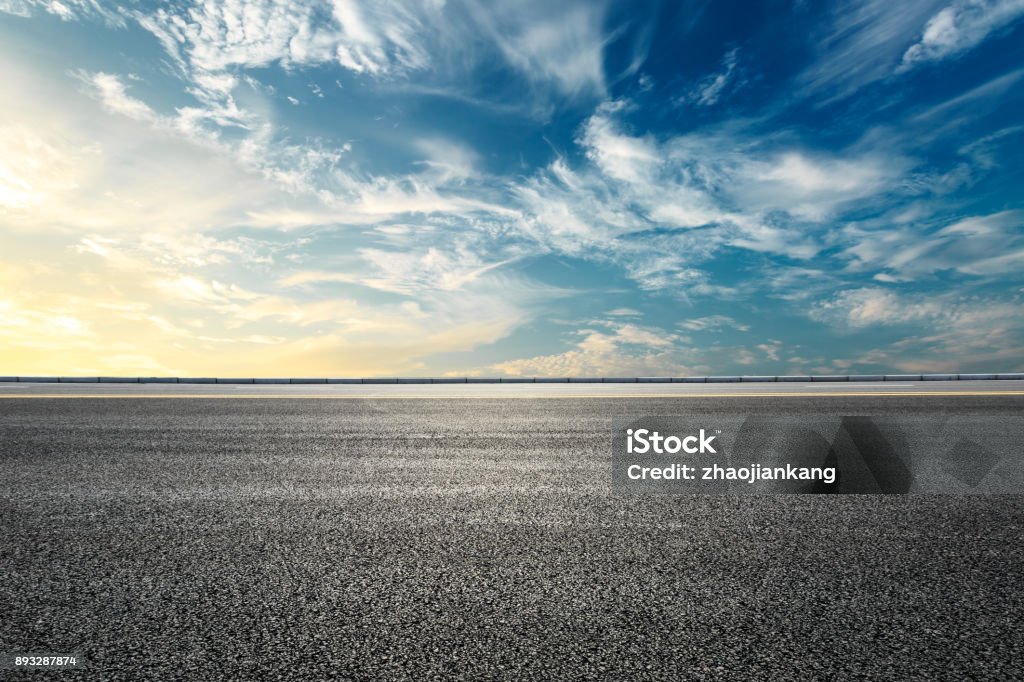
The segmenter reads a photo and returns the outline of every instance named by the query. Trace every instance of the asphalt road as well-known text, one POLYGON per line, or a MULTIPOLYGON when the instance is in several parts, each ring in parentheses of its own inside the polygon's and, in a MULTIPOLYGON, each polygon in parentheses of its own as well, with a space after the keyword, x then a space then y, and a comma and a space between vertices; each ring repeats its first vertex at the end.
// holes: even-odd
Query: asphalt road
POLYGON ((378 386, 108 386, 0 385, 0 652, 84 653, 93 668, 61 676, 90 678, 271 679, 643 678, 654 679, 1020 679, 1024 674, 1024 496, 648 496, 620 494, 610 486, 610 422, 623 415, 747 413, 769 415, 842 414, 1021 416, 1024 412, 1024 385, 1012 382, 929 384, 925 386, 782 385, 378 386))

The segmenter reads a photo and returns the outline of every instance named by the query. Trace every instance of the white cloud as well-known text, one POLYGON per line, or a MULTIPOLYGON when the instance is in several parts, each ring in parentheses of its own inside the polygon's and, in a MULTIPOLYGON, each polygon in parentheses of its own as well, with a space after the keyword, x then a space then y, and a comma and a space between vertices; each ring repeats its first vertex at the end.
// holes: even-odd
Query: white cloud
POLYGON ((784 139, 759 138, 735 126, 663 139, 629 133, 622 121, 630 111, 629 103, 613 102, 602 105, 582 126, 577 140, 588 162, 572 168, 564 158, 557 158, 548 168, 512 189, 525 214, 521 229, 546 248, 560 253, 619 263, 644 289, 672 291, 679 295, 700 294, 730 295, 728 290, 709 282, 699 267, 727 246, 800 259, 812 258, 823 249, 829 224, 842 211, 895 189, 912 164, 895 150, 858 146, 842 152, 816 152, 795 147, 784 139))
POLYGON ((617 256, 626 272, 643 290, 670 293, 681 299, 687 299, 693 296, 721 295, 725 298, 727 293, 709 283, 707 274, 692 265, 700 262, 708 256, 701 256, 699 249, 712 250, 711 244, 699 245, 701 234, 691 233, 664 237, 639 236, 635 239, 620 240, 617 256))
POLYGON ((876 325, 886 325, 916 323, 925 320, 933 320, 947 314, 944 302, 934 298, 923 298, 909 299, 890 290, 869 287, 839 292, 833 299, 820 302, 811 312, 812 318, 822 321, 840 325, 851 328, 860 328, 876 325))
POLYGON ((941 0, 924 0, 917 2, 893 2, 889 0, 849 0, 840 3, 830 10, 832 21, 827 30, 813 36, 817 58, 799 77, 804 95, 817 95, 819 103, 827 103, 849 95, 865 85, 889 77, 899 63, 902 55, 927 20, 937 9, 941 0))
POLYGON ((82 18, 97 18, 112 26, 125 26, 124 19, 116 10, 112 10, 96 0, 0 0, 0 11, 22 17, 30 17, 39 11, 45 12, 56 16, 65 21, 76 20, 82 18))
POLYGON ((27 373, 53 371, 54 354, 60 354, 63 371, 73 374, 235 374, 249 377, 279 374, 284 366, 290 372, 329 376, 363 376, 423 373, 424 360, 437 353, 464 352, 499 340, 522 322, 515 309, 496 300, 468 299, 463 307, 439 304, 414 316, 408 306, 361 306, 350 301, 302 302, 267 295, 246 303, 223 302, 217 299, 180 297, 165 302, 147 294, 147 304, 166 311, 159 315, 103 305, 97 295, 75 299, 59 294, 44 296, 38 290, 30 299, 10 301, 0 296, 0 311, 6 323, 0 331, 0 348, 7 362, 27 373), (197 333, 187 325, 186 314, 204 314, 205 327, 217 329, 215 333, 197 333), (287 331, 279 334, 247 332, 257 327, 287 331), (236 345, 229 353, 223 350, 224 343, 236 345), (225 314, 235 325, 225 324, 225 314))
POLYGON ((907 70, 922 63, 941 60, 973 48, 984 40, 992 33, 1014 22, 1024 14, 1024 0, 959 0, 941 10, 929 19, 919 41, 906 49, 899 70, 907 70))
POLYGON ((141 121, 155 121, 157 117, 154 111, 141 100, 131 97, 127 92, 125 84, 121 82, 118 76, 101 72, 91 74, 81 74, 82 78, 88 81, 96 90, 103 105, 108 111, 141 121))
POLYGON ((1024 367, 1024 345, 1021 341, 1024 330, 1024 303, 1018 294, 1003 298, 946 293, 937 295, 899 294, 892 290, 867 287, 843 292, 822 303, 811 312, 811 318, 834 325, 836 329, 864 330, 907 325, 914 331, 902 333, 897 340, 886 346, 868 350, 847 360, 845 366, 874 366, 912 372, 971 371, 1015 371, 1024 367))
POLYGON ((538 75, 553 82, 565 94, 604 94, 606 87, 603 65, 603 53, 606 40, 603 30, 606 8, 605 2, 555 3, 534 0, 526 3, 519 2, 490 4, 485 12, 481 6, 471 2, 476 20, 498 45, 508 62, 533 79, 538 75))
POLYGON ((0 270, 0 314, 6 322, 0 330, 0 353, 11 366, 27 373, 53 371, 54 354, 59 352, 64 372, 87 374, 232 374, 258 376, 282 372, 343 376, 423 373, 427 358, 440 353, 465 352, 503 338, 527 319, 529 296, 537 294, 500 283, 484 287, 483 277, 469 278, 456 293, 441 288, 370 304, 322 292, 283 289, 249 260, 252 253, 274 246, 238 239, 198 238, 189 248, 197 252, 204 243, 213 254, 195 262, 187 252, 166 254, 161 249, 176 246, 159 235, 120 239, 101 236, 78 238, 50 235, 44 260, 39 260, 36 234, 1 234, 7 261, 0 270), (225 344, 233 345, 230 354, 223 351, 225 344), (215 264, 216 276, 206 271, 215 264))
POLYGON ((758 344, 754 347, 760 351, 767 360, 775 362, 779 360, 779 353, 784 349, 784 345, 781 341, 775 340, 770 340, 766 343, 758 344))
POLYGON ((980 216, 969 216, 937 230, 926 230, 914 225, 890 226, 884 225, 879 229, 865 229, 853 224, 841 232, 842 240, 848 245, 841 255, 849 260, 854 271, 879 270, 876 280, 904 281, 945 270, 981 277, 992 277, 1018 273, 1024 265, 1024 212, 1011 210, 980 216))
MULTIPOLYGON (((448 214, 461 218, 478 213, 513 216, 515 209, 480 200, 489 195, 475 172, 476 152, 454 141, 435 138, 420 140, 419 149, 428 156, 422 173, 377 177, 342 172, 340 162, 351 150, 351 142, 334 149, 311 139, 295 145, 277 135, 272 125, 236 108, 228 115, 225 108, 235 107, 230 97, 212 108, 185 107, 170 115, 160 114, 129 93, 125 79, 112 74, 78 72, 75 77, 87 84, 87 90, 112 117, 132 119, 127 124, 101 116, 63 121, 52 133, 62 143, 62 156, 95 157, 92 167, 67 166, 79 174, 62 182, 68 193, 62 200, 49 193, 48 211, 62 211, 74 195, 95 203, 98 196, 106 197, 105 207, 118 197, 132 205, 114 222, 115 214, 107 211, 100 222, 92 223, 79 205, 78 222, 90 230, 102 229, 104 223, 137 223, 147 192, 132 188, 136 185, 172 187, 178 192, 193 186, 201 194, 225 184, 236 183, 231 191, 223 191, 219 199, 232 210, 230 217, 207 214, 198 227, 208 227, 213 219, 221 227, 248 225, 271 228, 297 228, 312 225, 378 223, 403 214, 448 214), (230 126, 242 123, 243 131, 227 138, 201 124, 208 119, 230 126), (128 180, 118 180, 116 173, 104 175, 99 168, 132 168, 153 165, 147 174, 130 173, 128 180), (66 149, 70 139, 94 136, 94 143, 75 150, 66 149), (442 189, 446 184, 461 192, 457 196, 442 189), (105 187, 86 187, 84 177, 105 187), (180 173, 173 183, 165 178, 172 172, 180 173), (147 160, 147 156, 161 159, 160 165, 147 160)), ((24 174, 45 159, 51 159, 49 167, 36 173, 36 188, 45 179, 52 187, 59 174, 58 148, 34 134, 19 142, 19 132, 11 129, 8 159, 14 166, 0 162, 0 200, 8 204, 44 201, 24 174)), ((192 199, 167 206, 176 212, 201 214, 211 208, 210 198, 192 199)), ((39 82, 23 79, 28 96, 21 101, 31 104, 57 95, 40 89, 39 82)), ((207 80, 204 93, 233 89, 236 78, 207 80)), ((45 130, 46 115, 23 114, 35 120, 35 131, 45 130)), ((156 222, 158 212, 147 214, 147 225, 156 222)))
POLYGON ((435 181, 440 184, 455 181, 460 181, 476 176, 479 157, 477 153, 467 146, 456 141, 436 137, 417 140, 414 145, 416 149, 426 157, 421 163, 429 169, 435 181))
POLYGON ((612 321, 604 325, 606 329, 584 329, 577 332, 579 339, 569 351, 497 363, 491 369, 500 373, 515 376, 616 376, 686 375, 694 372, 693 353, 685 344, 685 337, 658 329, 643 327, 633 324, 612 321))
POLYGON ((390 41, 369 27, 357 5, 343 0, 333 3, 301 3, 277 0, 206 0, 193 7, 171 3, 150 14, 138 10, 135 16, 141 25, 155 34, 170 53, 196 71, 219 72, 233 66, 258 67, 277 62, 288 64, 313 64, 333 61, 358 72, 382 73, 411 60, 401 52, 417 26, 392 2, 373 3, 382 19, 390 24, 395 41, 390 41), (323 17, 331 17, 333 21, 323 21, 323 17))
POLYGON ((816 95, 822 105, 850 95, 862 87, 909 70, 923 63, 945 59, 973 48, 995 32, 1018 19, 1024 12, 1023 0, 956 0, 951 4, 942 0, 922 0, 915 2, 891 2, 887 0, 851 1, 838 4, 832 12, 832 22, 828 30, 815 36, 817 59, 800 76, 804 95, 816 95))
POLYGON ((497 55, 532 83, 553 85, 563 95, 604 94, 603 50, 607 39, 604 33, 605 3, 576 2, 568 3, 523 2, 490 4, 387 0, 376 1, 338 0, 301 3, 290 0, 204 0, 192 6, 172 2, 153 12, 135 10, 133 17, 160 40, 166 50, 191 74, 220 73, 236 67, 251 68, 276 63, 288 66, 334 63, 350 71, 379 78, 405 77, 415 73, 428 73, 431 78, 443 80, 448 69, 471 69, 479 62, 497 55))
POLYGON ((279 284, 286 287, 335 282, 356 284, 394 293, 411 294, 421 294, 426 291, 456 291, 465 288, 488 273, 508 264, 510 260, 487 263, 481 263, 477 254, 464 249, 452 254, 432 247, 421 253, 406 251, 386 251, 378 249, 362 249, 358 252, 366 266, 354 272, 324 271, 303 271, 294 273, 279 280, 279 284))
POLYGON ((721 71, 701 80, 683 100, 700 106, 714 106, 728 89, 734 89, 741 86, 734 77, 738 61, 738 48, 734 48, 725 54, 722 60, 721 71))
POLYGON ((179 134, 153 118, 148 107, 127 95, 119 81, 101 74, 98 79, 100 106, 66 89, 57 96, 46 81, 23 78, 16 67, 5 69, 9 91, 20 95, 0 119, 0 200, 7 229, 45 232, 76 231, 80 233, 136 233, 141 225, 154 232, 196 231, 216 225, 223 228, 245 222, 247 211, 284 199, 284 193, 260 175, 217 149, 198 141, 183 140, 179 134), (52 101, 63 101, 64 107, 47 106, 52 101))
POLYGON ((924 123, 930 126, 935 126, 933 120, 941 116, 957 120, 956 114, 968 111, 975 115, 999 101, 1016 83, 1024 74, 1024 68, 1020 68, 992 79, 963 93, 931 107, 911 119, 916 123, 924 123))
POLYGON ((661 163, 661 158, 655 142, 648 138, 636 137, 622 133, 614 120, 614 114, 624 109, 625 105, 619 102, 602 105, 594 116, 590 117, 585 124, 579 141, 586 151, 587 157, 594 162, 605 176, 631 184, 640 184, 654 180, 654 174, 661 163))
POLYGON ((44 209, 53 196, 74 191, 78 186, 78 167, 96 155, 95 148, 83 144, 70 146, 63 144, 64 140, 41 136, 32 128, 19 122, 0 126, 0 213, 11 223, 17 215, 44 209))
POLYGON ((748 208, 759 208, 763 210, 785 210, 799 218, 814 221, 824 221, 843 203, 877 194, 888 186, 906 170, 907 162, 893 155, 864 153, 850 158, 824 156, 817 158, 799 151, 789 151, 765 160, 747 160, 740 171, 746 181, 733 192, 748 208))
POLYGON ((693 318, 680 322, 678 326, 689 331, 719 331, 727 327, 743 332, 749 331, 750 327, 737 321, 731 317, 723 315, 712 315, 703 317, 693 318))

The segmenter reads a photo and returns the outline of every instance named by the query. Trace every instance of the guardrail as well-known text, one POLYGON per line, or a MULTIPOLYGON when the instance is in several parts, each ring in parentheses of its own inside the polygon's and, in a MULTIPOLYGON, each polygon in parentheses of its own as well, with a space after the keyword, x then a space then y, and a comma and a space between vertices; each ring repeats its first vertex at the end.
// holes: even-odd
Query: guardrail
POLYGON ((356 378, 226 378, 204 377, 78 377, 42 376, 0 376, 0 383, 88 383, 229 384, 459 384, 584 383, 724 383, 747 382, 858 382, 1024 380, 1024 373, 962 374, 938 374, 838 375, 781 375, 777 376, 757 375, 727 375, 684 377, 382 377, 356 378))

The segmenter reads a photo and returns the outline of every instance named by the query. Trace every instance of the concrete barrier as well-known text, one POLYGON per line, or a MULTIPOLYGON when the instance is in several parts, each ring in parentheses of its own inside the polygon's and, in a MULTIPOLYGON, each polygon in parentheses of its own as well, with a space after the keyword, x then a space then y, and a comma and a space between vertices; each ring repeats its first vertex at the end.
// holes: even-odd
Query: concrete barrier
POLYGON ((849 375, 811 375, 811 382, 842 382, 849 381, 849 375))
POLYGON ((290 378, 290 384, 327 384, 327 378, 290 378))
POLYGON ((1024 373, 1002 373, 996 375, 996 379, 1001 380, 1024 380, 1024 373))
POLYGON ((397 384, 397 378, 372 377, 370 378, 363 378, 362 381, 363 384, 397 384))
POLYGON ((59 377, 59 383, 99 383, 99 377, 59 377))
POLYGON ((560 377, 535 377, 535 383, 568 383, 568 378, 560 377))
POLYGON ((502 377, 500 381, 504 384, 509 383, 515 384, 530 383, 535 383, 534 378, 530 377, 502 377))
POLYGON ((879 382, 884 381, 884 375, 849 375, 849 381, 854 382, 879 382))
POLYGON ((774 376, 742 376, 741 379, 742 382, 774 382, 778 379, 774 376))
POLYGON ((254 384, 255 380, 252 378, 217 378, 215 383, 222 384, 254 384))
POLYGON ((140 377, 140 383, 147 383, 170 384, 177 384, 179 381, 177 377, 140 377))
POLYGON ((996 380, 996 374, 958 374, 958 380, 964 381, 985 380, 996 380))
POLYGON ((811 383, 811 375, 783 375, 775 377, 778 382, 794 382, 811 383))
POLYGON ((926 374, 922 376, 922 381, 953 381, 957 380, 958 375, 954 374, 926 374))
POLYGON ((501 378, 497 377, 467 377, 467 383, 476 384, 494 384, 501 383, 501 378))
POLYGON ((884 381, 921 381, 921 375, 884 375, 884 381))
MULTIPOLYGON (((349 385, 356 384, 360 384, 364 383, 364 380, 360 378, 327 378, 326 383, 329 384, 344 384, 349 385)), ((287 383, 287 380, 284 382, 287 383)))
POLYGON ((574 377, 573 377, 568 378, 569 383, 602 383, 604 380, 601 378, 574 377))
POLYGON ((430 383, 435 384, 463 384, 467 383, 467 377, 436 377, 430 379, 430 383))
POLYGON ((99 377, 98 379, 99 383, 140 383, 140 379, 137 377, 99 377))
POLYGON ((601 379, 601 383, 637 383, 638 379, 634 377, 608 377, 601 379))
POLYGON ((179 378, 178 383, 183 384, 216 384, 216 378, 196 377, 189 377, 187 378, 179 378))
POLYGON ((8 377, 0 377, 0 383, 15 383, 19 381, 19 377, 13 376, 8 377))
POLYGON ((399 378, 395 381, 399 384, 431 384, 432 380, 429 378, 419 378, 412 377, 408 378, 399 378))
POLYGON ((741 382, 741 377, 739 376, 708 376, 705 380, 709 383, 724 383, 741 382))
POLYGON ((254 378, 252 383, 257 384, 290 384, 290 379, 286 378, 254 378))
POLYGON ((637 383, 671 383, 671 377, 637 377, 637 383))
POLYGON ((707 377, 703 376, 698 377, 672 377, 672 383, 707 383, 707 377))

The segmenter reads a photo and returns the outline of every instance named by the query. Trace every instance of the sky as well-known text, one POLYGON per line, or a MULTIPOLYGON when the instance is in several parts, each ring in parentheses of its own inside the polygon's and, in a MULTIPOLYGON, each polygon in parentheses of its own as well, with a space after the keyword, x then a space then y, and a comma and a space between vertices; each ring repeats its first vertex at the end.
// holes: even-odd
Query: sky
POLYGON ((0 0, 0 374, 239 376, 641 376, 729 374, 1021 371, 1024 365, 1024 0, 677 2, 395 0, 135 2, 106 4, 93 0, 0 0))

